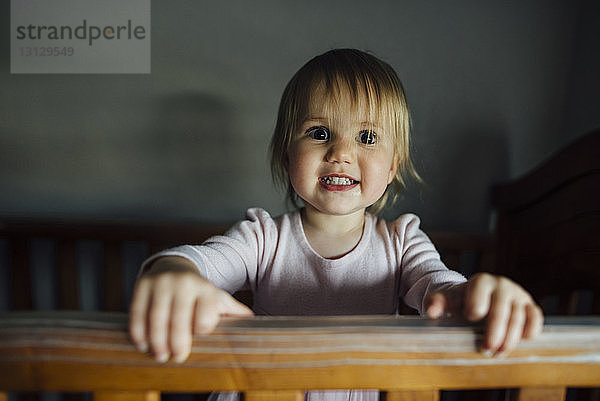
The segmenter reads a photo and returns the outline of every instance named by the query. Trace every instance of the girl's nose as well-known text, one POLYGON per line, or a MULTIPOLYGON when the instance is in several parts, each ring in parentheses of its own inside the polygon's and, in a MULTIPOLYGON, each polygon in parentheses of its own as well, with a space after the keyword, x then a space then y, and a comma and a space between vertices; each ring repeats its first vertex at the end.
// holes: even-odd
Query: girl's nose
POLYGON ((326 161, 334 163, 352 163, 354 160, 354 156, 352 146, 345 140, 338 140, 331 142, 326 155, 326 161))

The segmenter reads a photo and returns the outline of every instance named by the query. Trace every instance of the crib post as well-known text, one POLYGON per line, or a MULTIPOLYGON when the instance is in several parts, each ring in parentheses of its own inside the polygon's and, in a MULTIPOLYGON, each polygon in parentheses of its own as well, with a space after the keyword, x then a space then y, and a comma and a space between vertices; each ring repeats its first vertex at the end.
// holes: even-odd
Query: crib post
POLYGON ((517 401, 564 401, 566 396, 566 387, 524 387, 517 390, 517 401))
POLYGON ((387 401, 439 401, 439 390, 429 390, 413 391, 405 390, 403 391, 387 391, 385 399, 387 401))
POLYGON ((93 393, 93 401, 160 401, 160 392, 156 391, 97 391, 93 393))

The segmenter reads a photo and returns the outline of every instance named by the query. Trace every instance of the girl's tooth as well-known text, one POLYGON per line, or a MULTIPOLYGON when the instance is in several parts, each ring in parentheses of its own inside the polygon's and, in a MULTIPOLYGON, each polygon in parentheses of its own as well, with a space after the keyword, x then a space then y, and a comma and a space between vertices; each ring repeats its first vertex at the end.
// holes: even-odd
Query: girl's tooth
POLYGON ((353 181, 351 179, 344 177, 325 177, 322 181, 327 184, 330 185, 351 185, 353 181))

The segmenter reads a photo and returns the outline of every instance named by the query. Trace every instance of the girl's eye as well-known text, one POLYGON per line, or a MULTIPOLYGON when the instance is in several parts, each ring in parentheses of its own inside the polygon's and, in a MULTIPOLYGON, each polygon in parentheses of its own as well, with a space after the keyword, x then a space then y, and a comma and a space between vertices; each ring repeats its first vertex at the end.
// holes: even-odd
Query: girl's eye
POLYGON ((325 127, 320 126, 318 127, 314 127, 307 130, 307 135, 312 138, 316 140, 322 141, 326 141, 330 139, 330 135, 329 130, 325 127))
POLYGON ((376 143, 377 138, 377 134, 374 132, 370 130, 364 130, 359 133, 359 137, 358 138, 361 143, 368 145, 372 145, 376 143))

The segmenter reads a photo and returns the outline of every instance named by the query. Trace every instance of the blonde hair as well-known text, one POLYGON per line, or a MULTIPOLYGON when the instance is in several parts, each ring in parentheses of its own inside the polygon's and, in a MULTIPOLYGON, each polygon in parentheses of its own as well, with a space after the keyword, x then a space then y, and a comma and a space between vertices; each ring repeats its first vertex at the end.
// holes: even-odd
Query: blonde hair
POLYGON ((280 103, 276 125, 270 144, 271 170, 275 183, 287 191, 288 200, 297 208, 299 198, 292 186, 287 173, 288 151, 292 139, 300 128, 307 115, 312 97, 318 89, 323 88, 328 97, 339 98, 345 91, 350 94, 353 104, 358 104, 360 99, 364 99, 369 108, 369 115, 386 124, 393 131, 396 159, 398 166, 396 175, 381 198, 370 207, 369 211, 376 214, 395 202, 406 186, 406 181, 409 176, 420 180, 411 160, 409 139, 410 133, 410 113, 402 85, 397 75, 391 66, 372 55, 356 49, 335 49, 315 57, 306 63, 291 79, 284 90, 280 103))

